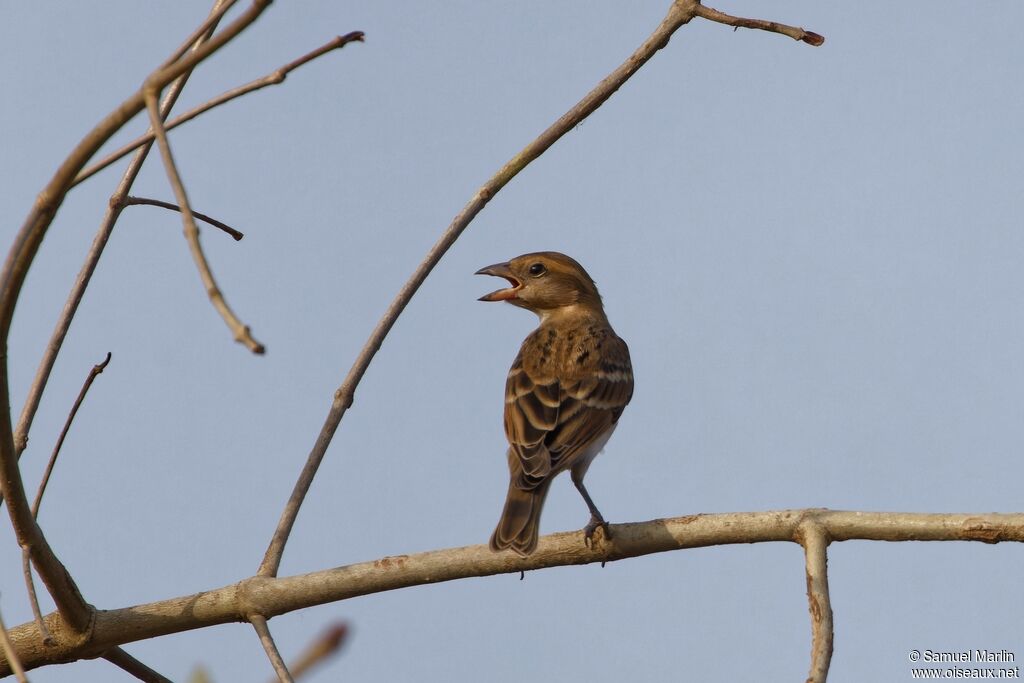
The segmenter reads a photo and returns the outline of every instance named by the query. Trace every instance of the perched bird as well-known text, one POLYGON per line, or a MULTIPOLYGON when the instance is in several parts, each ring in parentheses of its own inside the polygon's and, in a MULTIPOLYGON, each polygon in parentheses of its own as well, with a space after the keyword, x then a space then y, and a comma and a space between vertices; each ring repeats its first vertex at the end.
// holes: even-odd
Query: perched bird
POLYGON ((540 516, 551 482, 561 471, 570 470, 572 480, 592 514, 584 530, 588 545, 599 526, 609 538, 608 526, 584 486, 583 479, 591 463, 609 439, 633 393, 633 376, 627 344, 615 334, 607 318, 595 283, 579 263, 559 252, 536 252, 480 269, 477 273, 502 277, 512 285, 481 297, 480 301, 504 301, 537 313, 541 324, 525 339, 506 379, 504 426, 509 445, 508 458, 510 481, 504 510, 489 544, 494 551, 510 548, 525 558, 537 547, 540 516))

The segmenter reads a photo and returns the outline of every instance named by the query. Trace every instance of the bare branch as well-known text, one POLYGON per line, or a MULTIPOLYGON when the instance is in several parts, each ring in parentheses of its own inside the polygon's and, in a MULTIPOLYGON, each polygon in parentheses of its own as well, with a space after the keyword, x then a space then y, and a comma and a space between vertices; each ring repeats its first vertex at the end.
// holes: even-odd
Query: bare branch
MULTIPOLYGON (((54 600, 62 618, 61 633, 67 636, 65 625, 81 636, 92 626, 95 611, 84 600, 70 575, 57 558, 31 514, 19 467, 10 412, 9 372, 6 351, 14 309, 29 268, 56 213, 79 170, 107 139, 145 106, 145 98, 141 89, 123 102, 79 142, 38 196, 29 214, 15 237, 0 274, 0 491, 6 500, 9 514, 18 544, 29 549, 33 564, 54 600)), ((147 88, 162 88, 211 55, 256 20, 268 5, 270 0, 254 0, 252 5, 223 30, 190 54, 157 71, 147 79, 147 88)), ((51 632, 58 633, 50 623, 51 632)))
POLYGON ((176 51, 161 64, 160 69, 164 68, 181 59, 189 50, 193 50, 199 45, 207 41, 213 33, 223 17, 238 0, 217 0, 206 20, 191 33, 182 43, 176 51))
POLYGON ((22 570, 30 604, 32 610, 36 625, 39 630, 42 640, 45 645, 52 645, 55 641, 42 615, 32 573, 30 553, 28 547, 22 547, 22 570))
MULTIPOLYGON (((111 233, 123 207, 123 200, 128 194, 151 148, 151 142, 143 144, 126 169, 108 204, 108 208, 57 322, 30 388, 16 428, 14 437, 16 458, 20 458, 27 445, 30 428, 57 356, 111 233)), ((166 118, 191 75, 192 69, 187 69, 169 87, 161 103, 161 117, 166 118)), ((207 29, 196 40, 192 51, 197 51, 211 36, 216 25, 203 22, 207 29)), ((210 16, 219 16, 227 0, 217 0, 210 16)), ((116 129, 112 129, 108 135, 113 133, 116 129)), ((87 156, 81 163, 87 162, 87 156)), ((71 158, 65 164, 71 163, 71 158)))
POLYGON ((812 522, 803 526, 798 532, 798 540, 804 546, 806 562, 806 579, 812 635, 811 662, 810 670, 806 683, 826 683, 833 649, 833 616, 828 585, 827 564, 827 548, 829 544, 828 534, 822 526, 812 522))
POLYGON ((262 615, 251 615, 249 619, 257 633, 268 657, 276 673, 280 683, 294 683, 294 680, 280 654, 268 627, 266 619, 262 615))
POLYGON ((231 331, 235 340, 243 344, 255 354, 265 353, 265 348, 251 336, 250 328, 241 322, 228 304, 215 279, 199 240, 199 232, 182 182, 159 113, 157 88, 150 83, 144 89, 146 105, 150 114, 151 128, 154 130, 167 175, 180 207, 186 239, 211 303, 221 316, 231 331))
POLYGON ((7 661, 10 665, 10 669, 15 675, 19 683, 27 683, 28 679, 17 655, 10 639, 5 625, 0 615, 0 646, 7 661))
POLYGON ((276 576, 286 543, 302 503, 337 428, 354 398, 355 391, 373 358, 400 315, 428 275, 484 206, 519 172, 590 115, 610 97, 659 50, 667 45, 673 33, 695 16, 699 5, 695 0, 676 0, 659 26, 627 60, 604 79, 581 100, 507 163, 479 189, 440 237, 395 297, 372 332, 335 395, 328 414, 290 497, 286 504, 258 572, 259 576, 276 576))
POLYGON ((109 650, 102 655, 104 659, 116 665, 136 678, 145 683, 173 683, 172 681, 157 672, 135 658, 120 647, 116 647, 109 650))
POLYGON ((72 423, 94 380, 108 365, 112 357, 109 351, 104 360, 99 364, 93 366, 88 375, 69 413, 46 467, 31 509, 33 517, 38 517, 38 513, 44 493, 56 462, 58 456, 72 423))
POLYGON ((732 26, 736 28, 747 28, 763 30, 788 36, 798 41, 804 42, 813 46, 820 46, 825 42, 825 38, 819 34, 802 29, 775 22, 756 19, 750 19, 735 17, 703 5, 698 5, 697 16, 716 22, 732 26))
MULTIPOLYGON (((163 208, 181 213, 181 208, 174 204, 154 199, 130 196, 125 198, 123 202, 125 206, 134 205, 148 205, 163 208)), ((230 235, 235 241, 239 241, 244 238, 244 234, 220 221, 199 212, 193 210, 193 216, 217 228, 230 235)))
MULTIPOLYGON (((224 93, 166 122, 164 130, 169 131, 214 108, 245 95, 271 85, 283 83, 289 72, 329 52, 342 47, 350 42, 357 41, 362 42, 364 38, 363 32, 355 31, 335 38, 326 44, 263 77, 224 93)), ((81 171, 75 178, 73 185, 80 183, 141 146, 151 144, 155 139, 155 135, 150 131, 81 171)))
MULTIPOLYGON (((48 462, 38 488, 31 510, 32 518, 37 519, 41 502, 61 448, 63 444, 73 421, 84 399, 96 376, 102 373, 109 363, 112 357, 109 351, 104 360, 99 364, 92 367, 71 409, 48 462)), ((22 553, 23 575, 25 580, 30 604, 44 643, 48 645, 53 643, 54 639, 42 617, 31 569, 31 557, 30 548, 22 545, 22 553)))
POLYGON ((348 632, 348 626, 343 622, 337 622, 327 627, 299 656, 289 667, 293 677, 297 679, 317 665, 321 663, 338 652, 346 640, 348 632))
MULTIPOLYGON (((775 542, 800 543, 802 530, 812 523, 820 526, 834 543, 848 540, 1024 542, 1024 513, 1002 514, 941 513, 937 514, 840 511, 810 509, 738 513, 704 514, 611 525, 612 539, 586 546, 581 530, 543 536, 535 553, 524 559, 510 552, 495 553, 485 544, 390 557, 286 578, 256 576, 213 590, 137 606, 96 612, 96 624, 86 639, 59 639, 56 647, 42 648, 34 622, 15 627, 10 634, 23 664, 28 668, 100 654, 116 645, 209 626, 247 620, 244 614, 259 614, 268 619, 294 610, 400 588, 553 567, 608 562, 661 552, 718 545, 775 542)), ((0 677, 10 672, 9 664, 0 661, 0 677)), ((53 613, 45 618, 51 627, 60 620, 53 613)))

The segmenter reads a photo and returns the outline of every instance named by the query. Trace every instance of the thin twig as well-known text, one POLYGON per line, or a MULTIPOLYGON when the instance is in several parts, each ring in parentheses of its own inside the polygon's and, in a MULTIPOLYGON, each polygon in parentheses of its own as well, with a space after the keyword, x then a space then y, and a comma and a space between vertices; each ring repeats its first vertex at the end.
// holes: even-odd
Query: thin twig
MULTIPOLYGON (((96 376, 102 373, 111 360, 111 353, 109 352, 101 363, 92 367, 71 409, 55 445, 40 482, 31 510, 32 517, 37 520, 40 505, 58 456, 73 421, 84 399, 96 376)), ((54 641, 53 637, 42 616, 31 568, 31 557, 30 548, 22 545, 22 556, 23 574, 32 611, 44 643, 51 646, 54 641)))
POLYGON ((666 46, 673 33, 695 16, 699 5, 695 0, 676 0, 659 26, 627 60, 604 79, 579 102, 507 163, 478 190, 437 241, 395 297, 366 342, 334 397, 330 410, 281 516, 258 572, 259 576, 276 576, 285 545, 303 501, 336 430, 348 408, 353 403, 355 390, 376 353, 404 309, 429 274, 452 245, 494 195, 524 168, 595 111, 659 50, 666 46))
MULTIPOLYGON (((93 623, 95 610, 86 603, 73 579, 53 551, 31 513, 21 475, 10 413, 10 379, 6 350, 14 311, 29 269, 54 218, 67 193, 74 178, 88 160, 109 138, 146 105, 144 95, 140 89, 109 114, 78 143, 41 192, 14 239, 0 273, 0 408, 0 491, 6 501, 13 529, 19 545, 29 549, 33 564, 58 608, 62 621, 74 635, 86 632, 93 623)), ((187 56, 157 71, 147 79, 147 88, 163 87, 213 54, 240 33, 259 17, 271 0, 253 0, 253 4, 220 32, 187 56)))
POLYGON ((173 683, 172 681, 149 667, 118 646, 109 650, 102 655, 104 659, 114 664, 145 683, 173 683))
POLYGON ((249 327, 241 322, 228 304, 215 279, 199 240, 199 230, 194 218, 185 189, 176 166, 163 123, 160 118, 158 103, 158 89, 148 82, 144 89, 145 102, 150 115, 151 127, 155 133, 167 176, 178 202, 184 225, 185 236, 210 301, 221 316, 236 340, 244 345, 254 354, 263 354, 266 348, 253 338, 249 327))
MULTIPOLYGON (((259 614, 269 618, 309 607, 397 589, 500 574, 518 575, 521 571, 608 562, 657 553, 723 545, 774 542, 800 543, 801 531, 810 524, 821 525, 833 543, 851 540, 896 541, 1024 542, 1024 513, 905 513, 802 509, 755 512, 704 514, 611 525, 612 539, 587 547, 581 530, 545 535, 532 555, 523 559, 511 552, 495 553, 485 544, 400 555, 283 578, 253 577, 217 589, 124 608, 98 611, 89 639, 73 642, 61 639, 53 649, 41 646, 34 622, 23 623, 10 631, 22 662, 27 668, 96 656, 114 645, 243 620, 243 614, 259 614)), ((9 673, 9 667, 0 661, 0 677, 9 673)))
POLYGON ((805 550, 807 594, 811 621, 812 641, 810 671, 805 683, 826 683, 833 650, 833 615, 828 584, 827 563, 827 548, 829 544, 829 538, 825 528, 811 521, 799 530, 798 538, 805 550))
POLYGON ((256 631, 268 657, 276 673, 280 683, 294 683, 294 680, 280 654, 267 624, 266 620, 263 616, 256 614, 249 617, 250 622, 256 631))
MULTIPOLYGON (((75 417, 96 376, 102 373, 109 363, 112 357, 109 351, 101 363, 92 367, 70 411, 52 452, 39 485, 31 510, 32 517, 37 519, 41 502, 60 451, 75 417)), ((23 574, 31 607, 44 644, 52 645, 54 641, 53 637, 42 617, 31 569, 30 554, 30 549, 22 545, 22 554, 23 574)))
MULTIPOLYGON (((181 213, 181 208, 175 204, 154 199, 130 196, 125 198, 123 202, 125 206, 134 205, 146 205, 159 207, 181 213)), ((220 221, 199 212, 193 210, 193 216, 217 228, 230 235, 234 240, 239 241, 244 238, 244 234, 240 232, 220 221)))
MULTIPOLYGON (((37 518, 42 499, 60 451, 72 423, 84 399, 96 376, 103 371, 112 358, 109 351, 102 362, 91 369, 69 413, 46 467, 31 508, 32 518, 37 518)), ((23 574, 31 607, 44 644, 52 645, 54 641, 53 637, 42 616, 32 574, 29 548, 22 545, 22 554, 23 574)))
POLYGON ((177 61, 189 51, 195 49, 199 45, 208 40, 225 14, 238 0, 218 0, 215 4, 205 21, 194 30, 171 55, 163 62, 159 68, 164 68, 177 61))
POLYGON ((814 46, 820 46, 825 42, 825 38, 819 34, 805 30, 801 28, 764 20, 735 17, 703 5, 698 5, 697 15, 705 19, 739 28, 746 28, 757 29, 781 34, 814 46))
POLYGON ((69 413, 46 467, 31 509, 32 515, 37 518, 41 502, 61 448, 66 438, 72 423, 94 380, 108 365, 112 357, 109 351, 102 362, 92 367, 69 413))
MULTIPOLYGON (((355 31, 335 38, 323 46, 256 80, 228 91, 192 109, 165 122, 165 130, 169 131, 209 110, 245 95, 271 85, 283 83, 289 72, 333 50, 338 49, 350 42, 357 41, 362 42, 364 38, 363 32, 355 31)), ((76 176, 73 185, 80 183, 143 145, 151 144, 155 139, 155 135, 150 131, 142 136, 130 142, 83 170, 76 176)))
POLYGON ((27 683, 28 681, 24 670, 10 639, 5 625, 0 615, 0 649, 2 649, 11 670, 15 675, 19 683, 27 683))
POLYGON ((36 624, 43 642, 46 645, 52 645, 55 641, 42 615, 32 573, 30 552, 27 547, 22 546, 22 565, 23 577, 26 584, 30 604, 36 624))
POLYGON ((322 663, 339 652, 347 637, 349 627, 343 622, 337 622, 327 627, 288 667, 294 679, 298 679, 314 667, 322 663))

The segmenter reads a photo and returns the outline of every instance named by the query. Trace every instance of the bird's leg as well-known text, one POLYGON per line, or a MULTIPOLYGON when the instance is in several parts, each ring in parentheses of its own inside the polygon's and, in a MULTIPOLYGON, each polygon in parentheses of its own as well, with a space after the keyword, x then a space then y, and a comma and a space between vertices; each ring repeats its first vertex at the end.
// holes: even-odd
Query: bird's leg
POLYGON ((585 501, 591 514, 590 520, 584 528, 585 542, 588 547, 592 545, 594 533, 598 527, 603 530, 605 539, 611 540, 611 535, 609 526, 592 500, 583 483, 583 473, 580 473, 578 477, 575 469, 571 474, 572 481, 579 492, 585 501))

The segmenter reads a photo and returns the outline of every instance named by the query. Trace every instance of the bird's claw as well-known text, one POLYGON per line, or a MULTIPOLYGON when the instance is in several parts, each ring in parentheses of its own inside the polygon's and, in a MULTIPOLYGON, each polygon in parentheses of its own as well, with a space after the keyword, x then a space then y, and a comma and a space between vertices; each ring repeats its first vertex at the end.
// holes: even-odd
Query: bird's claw
POLYGON ((593 539, 594 533, 598 528, 602 529, 605 541, 612 538, 608 523, 601 517, 592 516, 589 522, 584 528, 584 537, 585 545, 589 548, 593 548, 593 539))

